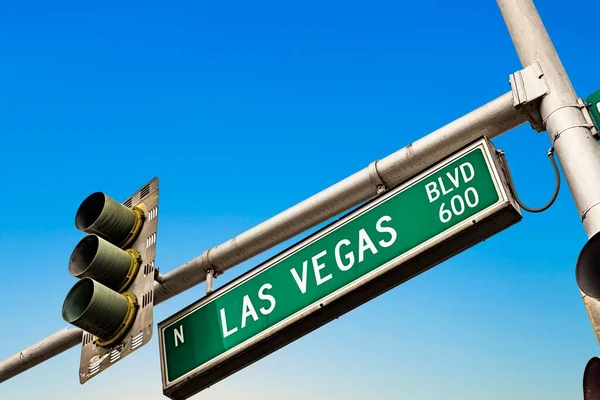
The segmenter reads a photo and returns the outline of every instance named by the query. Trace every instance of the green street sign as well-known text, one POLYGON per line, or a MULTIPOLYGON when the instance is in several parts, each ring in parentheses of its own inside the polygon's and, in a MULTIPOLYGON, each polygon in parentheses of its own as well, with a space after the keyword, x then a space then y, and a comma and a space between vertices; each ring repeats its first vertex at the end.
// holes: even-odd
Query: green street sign
POLYGON ((587 97, 586 101, 587 105, 593 120, 599 130, 600 128, 600 90, 598 90, 587 97))
POLYGON ((163 387, 163 393, 172 399, 185 399, 356 307, 515 223, 522 218, 519 208, 510 195, 500 161, 492 144, 487 139, 482 138, 406 183, 369 202, 165 320, 158 325, 163 387))

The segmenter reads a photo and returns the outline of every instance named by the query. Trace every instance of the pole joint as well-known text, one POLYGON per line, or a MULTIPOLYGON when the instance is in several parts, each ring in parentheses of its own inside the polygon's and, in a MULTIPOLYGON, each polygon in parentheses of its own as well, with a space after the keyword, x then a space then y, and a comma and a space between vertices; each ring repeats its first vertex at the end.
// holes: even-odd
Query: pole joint
POLYGON ((377 168, 378 161, 374 161, 368 166, 369 172, 369 178, 372 184, 376 187, 377 191, 377 196, 387 191, 388 189, 383 180, 377 168))
POLYGON ((536 62, 525 68, 510 75, 509 80, 512 90, 514 107, 525 116, 535 131, 542 132, 546 129, 546 124, 540 114, 539 107, 542 98, 550 92, 549 86, 545 78, 540 64, 536 62))

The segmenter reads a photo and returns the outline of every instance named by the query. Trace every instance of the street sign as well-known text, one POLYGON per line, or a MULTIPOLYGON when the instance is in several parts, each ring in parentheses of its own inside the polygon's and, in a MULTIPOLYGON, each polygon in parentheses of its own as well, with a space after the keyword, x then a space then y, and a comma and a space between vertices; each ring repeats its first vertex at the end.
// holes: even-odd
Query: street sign
POLYGON ((586 100, 591 115, 598 129, 600 129, 600 89, 589 95, 586 100))
POLYGON ((517 222, 522 218, 519 208, 510 194, 501 163, 491 142, 482 138, 404 184, 371 201, 163 321, 158 326, 163 386, 163 393, 172 399, 185 399, 386 291, 517 222))

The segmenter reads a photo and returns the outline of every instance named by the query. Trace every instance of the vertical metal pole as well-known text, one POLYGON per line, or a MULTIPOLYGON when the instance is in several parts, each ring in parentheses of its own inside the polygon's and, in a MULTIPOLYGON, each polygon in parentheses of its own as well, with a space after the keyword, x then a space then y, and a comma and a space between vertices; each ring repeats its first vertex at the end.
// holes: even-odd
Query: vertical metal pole
MULTIPOLYGON (((600 231, 600 147, 587 126, 585 118, 581 110, 577 105, 577 96, 532 0, 497 0, 520 60, 524 67, 539 61, 551 92, 541 101, 540 112, 561 165, 563 172, 580 215, 588 238, 600 231)), ((586 296, 581 293, 593 326, 600 326, 600 302, 586 296)), ((600 341, 600 332, 595 332, 598 340, 600 341)))
POLYGON ((540 112, 546 124, 547 130, 554 147, 588 236, 600 231, 600 148, 587 125, 585 118, 577 103, 577 96, 532 0, 497 0, 520 59, 524 67, 539 61, 551 92, 541 101, 540 112))

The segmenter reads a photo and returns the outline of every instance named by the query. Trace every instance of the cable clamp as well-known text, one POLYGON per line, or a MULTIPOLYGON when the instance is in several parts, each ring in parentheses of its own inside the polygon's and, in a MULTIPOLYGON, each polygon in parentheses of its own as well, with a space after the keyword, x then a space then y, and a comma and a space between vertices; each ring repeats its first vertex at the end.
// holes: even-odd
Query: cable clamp
POLYGON ((387 191, 388 189, 378 171, 377 166, 378 161, 374 161, 368 166, 369 172, 369 178, 372 184, 376 187, 377 191, 377 196, 387 191))
POLYGON ((544 126, 550 118, 556 111, 566 108, 575 108, 581 110, 581 111, 586 122, 585 124, 576 124, 568 126, 555 133, 553 137, 553 141, 555 141, 566 131, 575 128, 580 127, 589 129, 596 140, 600 139, 598 131, 593 121, 588 109, 588 106, 582 98, 578 98, 576 104, 565 104, 558 106, 549 112, 544 121, 544 126))
POLYGON ((575 124, 566 127, 562 129, 555 134, 553 138, 553 142, 554 142, 559 139, 562 134, 568 130, 575 128, 581 127, 582 128, 587 128, 591 130, 592 129, 592 125, 586 124, 575 124))

